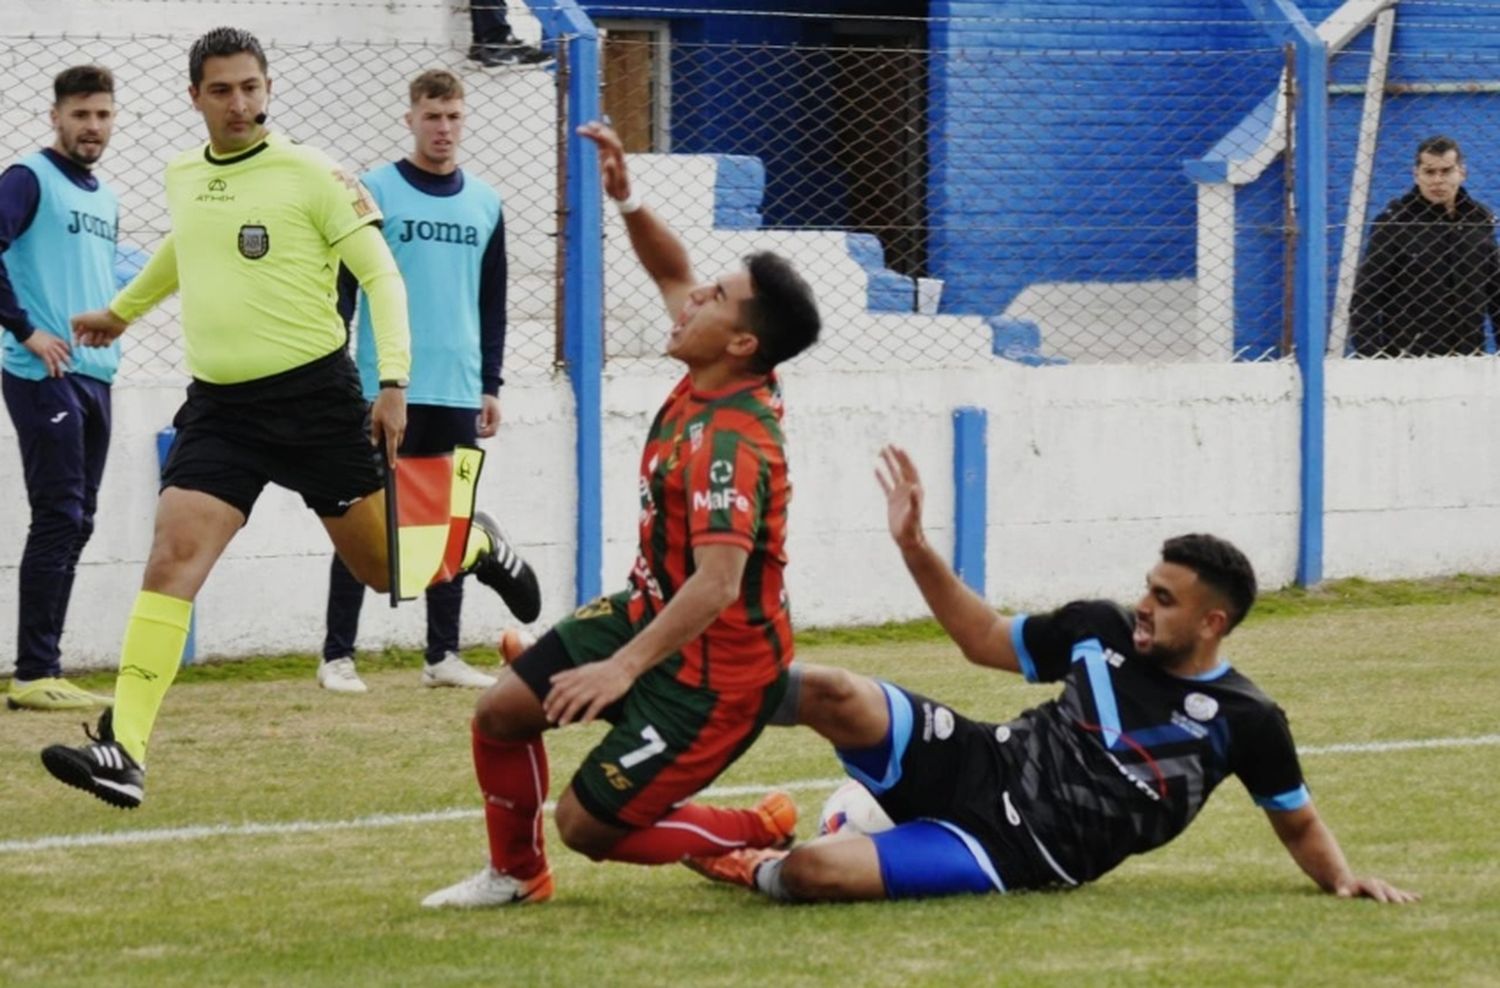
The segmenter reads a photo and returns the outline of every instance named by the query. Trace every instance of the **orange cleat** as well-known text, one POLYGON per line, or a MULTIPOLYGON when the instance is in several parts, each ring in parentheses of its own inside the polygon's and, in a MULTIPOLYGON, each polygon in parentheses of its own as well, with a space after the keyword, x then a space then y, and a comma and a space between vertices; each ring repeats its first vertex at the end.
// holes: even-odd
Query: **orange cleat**
POLYGON ((788 851, 771 848, 743 848, 720 855, 684 858, 682 864, 710 880, 754 889, 756 872, 762 864, 786 857, 788 851))
POLYGON ((771 838, 764 846, 779 849, 789 848, 795 842, 795 831, 798 818, 798 810, 796 804, 786 792, 774 791, 765 795, 753 808, 771 838))

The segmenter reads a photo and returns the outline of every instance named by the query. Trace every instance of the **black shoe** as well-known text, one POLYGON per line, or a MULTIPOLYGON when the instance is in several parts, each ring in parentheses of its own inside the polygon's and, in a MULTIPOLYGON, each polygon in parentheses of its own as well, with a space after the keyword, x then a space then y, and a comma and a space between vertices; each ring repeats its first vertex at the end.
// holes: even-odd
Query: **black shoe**
POLYGON ((52 745, 41 751, 41 761, 53 776, 66 784, 85 791, 116 807, 130 809, 138 807, 143 799, 144 771, 115 740, 112 729, 112 710, 106 710, 100 717, 96 734, 84 727, 85 733, 94 743, 79 747, 52 745))
POLYGON ((541 597, 536 575, 529 565, 510 545, 494 520, 484 512, 474 512, 472 523, 487 535, 491 548, 480 555, 470 571, 479 582, 497 592, 516 618, 525 623, 535 621, 541 611, 541 597))
POLYGON ((527 44, 512 36, 499 43, 470 46, 468 58, 487 68, 517 65, 536 65, 551 61, 554 55, 542 49, 527 44))

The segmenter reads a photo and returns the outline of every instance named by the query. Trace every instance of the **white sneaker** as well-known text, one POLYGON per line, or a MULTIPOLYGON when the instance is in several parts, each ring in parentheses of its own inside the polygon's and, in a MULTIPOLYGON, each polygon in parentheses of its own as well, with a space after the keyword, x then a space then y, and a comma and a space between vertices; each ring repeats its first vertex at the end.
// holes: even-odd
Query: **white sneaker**
POLYGON ((421 905, 427 908, 482 908, 513 904, 528 904, 544 902, 552 897, 554 884, 549 868, 529 880, 523 881, 497 871, 488 864, 480 872, 453 885, 433 893, 422 900, 421 905))
POLYGON ((317 679, 321 687, 332 692, 356 694, 367 692, 367 686, 358 675, 352 656, 323 661, 317 671, 317 679))
POLYGON ((450 687, 487 688, 497 683, 496 677, 481 672, 473 668, 456 653, 448 653, 439 663, 424 665, 420 680, 422 687, 450 687))

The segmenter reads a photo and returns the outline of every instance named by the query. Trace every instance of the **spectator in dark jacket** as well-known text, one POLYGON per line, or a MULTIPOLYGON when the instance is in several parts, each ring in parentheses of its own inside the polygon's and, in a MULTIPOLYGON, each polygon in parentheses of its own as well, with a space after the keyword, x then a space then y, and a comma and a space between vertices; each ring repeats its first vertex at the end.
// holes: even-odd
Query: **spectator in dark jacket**
POLYGON ((1420 143, 1414 169, 1415 185, 1408 193, 1390 202, 1374 222, 1365 256, 1357 273, 1350 314, 1350 338, 1354 353, 1363 356, 1416 356, 1485 353, 1485 316, 1500 316, 1500 255, 1497 251, 1494 213, 1463 189, 1466 173, 1462 151, 1455 140, 1437 135, 1420 143))

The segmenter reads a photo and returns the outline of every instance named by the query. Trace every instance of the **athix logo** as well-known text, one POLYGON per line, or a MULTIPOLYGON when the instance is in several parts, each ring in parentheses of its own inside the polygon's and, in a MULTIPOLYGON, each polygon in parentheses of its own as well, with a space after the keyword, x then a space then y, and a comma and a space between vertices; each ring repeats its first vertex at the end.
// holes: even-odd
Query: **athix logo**
POLYGON ((227 192, 227 182, 221 178, 212 178, 207 184, 205 192, 198 195, 195 201, 202 202, 233 202, 235 197, 227 192))
POLYGON ((53 424, 57 424, 63 421, 69 413, 66 409, 49 418, 49 421, 53 424))

